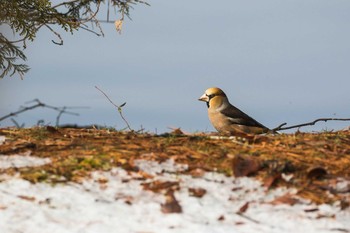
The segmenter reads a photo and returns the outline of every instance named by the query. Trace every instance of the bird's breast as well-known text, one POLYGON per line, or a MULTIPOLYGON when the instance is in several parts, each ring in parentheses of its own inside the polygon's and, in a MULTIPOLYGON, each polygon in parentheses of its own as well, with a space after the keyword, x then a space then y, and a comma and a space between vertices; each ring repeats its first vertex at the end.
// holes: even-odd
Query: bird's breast
POLYGON ((230 124, 226 116, 221 113, 220 112, 215 110, 209 109, 208 112, 209 119, 214 128, 219 131, 223 131, 227 126, 228 125, 230 124))

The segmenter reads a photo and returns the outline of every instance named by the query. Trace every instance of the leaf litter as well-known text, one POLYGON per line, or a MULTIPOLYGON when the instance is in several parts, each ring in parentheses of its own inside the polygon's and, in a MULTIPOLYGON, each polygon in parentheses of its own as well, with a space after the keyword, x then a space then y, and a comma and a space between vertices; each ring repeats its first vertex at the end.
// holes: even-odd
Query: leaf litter
MULTIPOLYGON (((350 218, 350 131, 252 136, 244 138, 228 138, 216 137, 214 141, 210 136, 203 134, 187 135, 177 132, 164 135, 141 134, 130 132, 120 132, 109 129, 72 129, 42 127, 26 129, 0 128, 1 141, 0 152, 2 158, 28 153, 31 157, 40 158, 51 162, 36 165, 0 167, 1 177, 0 188, 0 228, 12 232, 20 231, 36 217, 48 222, 47 229, 58 227, 62 230, 55 232, 77 232, 82 228, 86 233, 94 230, 111 231, 116 225, 121 226, 121 232, 187 232, 191 230, 199 232, 227 232, 232 226, 239 227, 236 232, 293 232, 297 231, 320 232, 350 232, 350 224, 345 220, 350 218), (74 218, 83 214, 82 220, 74 228, 74 218), (28 217, 27 221, 15 226, 15 220, 28 217), (104 219, 95 214, 96 210, 108 216, 104 219), (121 221, 128 213, 134 217, 121 221), (115 209, 121 209, 124 214, 115 213, 115 209), (52 213, 52 209, 59 210, 60 214, 52 213), (152 214, 144 220, 144 213, 152 214), (299 226, 298 221, 306 222, 299 226), (29 212, 38 213, 32 216, 29 212), (108 210, 104 211, 108 203, 108 210), (144 221, 151 221, 154 225, 144 221), (22 211, 28 207, 28 211, 22 211)), ((42 229, 37 227, 35 233, 42 229)))

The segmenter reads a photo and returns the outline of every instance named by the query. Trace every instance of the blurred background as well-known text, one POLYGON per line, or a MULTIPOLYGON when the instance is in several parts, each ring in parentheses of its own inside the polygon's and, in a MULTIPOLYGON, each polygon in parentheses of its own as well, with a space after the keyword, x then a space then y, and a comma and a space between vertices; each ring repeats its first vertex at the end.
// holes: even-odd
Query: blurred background
MULTIPOLYGON (((82 30, 73 34, 63 33, 64 46, 54 45, 51 40, 56 39, 49 30, 42 29, 33 43, 28 43, 25 52, 31 69, 22 81, 18 76, 0 79, 0 117, 16 110, 27 102, 37 98, 47 104, 60 107, 85 106, 89 108, 71 110, 80 116, 62 115, 60 123, 84 125, 96 124, 121 129, 127 127, 116 110, 94 86, 101 88, 117 105, 126 102, 122 112, 134 130, 143 128, 150 133, 161 133, 179 127, 185 132, 214 131, 208 119, 206 104, 197 100, 207 88, 214 86, 222 88, 228 96, 231 103, 266 126, 273 128, 284 122, 290 125, 307 122, 323 117, 350 118, 350 25, 350 1, 340 0, 297 0, 289 1, 265 0, 226 0, 217 2, 200 0, 186 1, 170 1, 150 0, 151 6, 136 5, 131 14, 132 20, 125 19, 121 35, 117 32, 113 23, 101 24, 106 37, 99 37, 82 30)), ((57 112, 47 109, 36 109, 13 117, 19 123, 25 123, 26 127, 34 125, 41 119, 47 124, 55 125, 57 112)), ((304 131, 338 130, 349 126, 350 122, 328 122, 301 129, 304 131)), ((10 119, 0 122, 0 127, 14 126, 10 119)), ((107 15, 102 10, 98 18, 105 20, 107 15)), ((118 15, 112 15, 112 21, 118 19, 118 15)))

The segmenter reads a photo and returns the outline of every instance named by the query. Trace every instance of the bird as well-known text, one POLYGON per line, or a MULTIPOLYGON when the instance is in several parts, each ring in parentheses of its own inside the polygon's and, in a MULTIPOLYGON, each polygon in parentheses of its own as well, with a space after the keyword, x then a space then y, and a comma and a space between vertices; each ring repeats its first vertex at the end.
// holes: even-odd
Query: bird
POLYGON ((208 109, 208 116, 211 123, 214 127, 220 134, 227 135, 257 134, 268 133, 272 131, 267 127, 255 120, 251 117, 231 104, 228 99, 226 95, 220 88, 216 87, 211 87, 206 90, 205 93, 197 100, 206 102, 208 109))

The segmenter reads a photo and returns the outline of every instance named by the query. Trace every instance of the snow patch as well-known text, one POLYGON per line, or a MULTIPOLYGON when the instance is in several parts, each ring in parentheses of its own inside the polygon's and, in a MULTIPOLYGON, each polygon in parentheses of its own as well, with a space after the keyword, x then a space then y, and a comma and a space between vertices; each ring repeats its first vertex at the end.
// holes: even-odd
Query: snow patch
POLYGON ((6 136, 0 135, 0 145, 2 145, 5 141, 6 138, 4 137, 6 136))
POLYGON ((73 183, 53 185, 42 183, 33 184, 19 178, 11 177, 0 183, 0 226, 1 232, 9 233, 20 232, 34 233, 49 232, 55 233, 88 232, 117 232, 130 233, 141 232, 168 233, 172 232, 181 233, 193 232, 210 233, 240 232, 261 233, 290 233, 294 232, 325 233, 343 232, 350 229, 350 211, 340 211, 339 206, 325 205, 315 205, 301 199, 298 203, 291 205, 284 204, 274 205, 269 203, 276 198, 290 193, 294 194, 295 190, 283 188, 268 191, 263 188, 260 182, 251 178, 235 178, 212 172, 205 173, 203 177, 195 178, 189 175, 176 174, 177 169, 186 169, 186 166, 176 164, 171 160, 161 163, 139 160, 135 162, 140 169, 147 173, 157 175, 153 178, 144 178, 140 173, 127 171, 120 168, 115 168, 108 172, 93 172, 91 178, 84 180, 81 184, 73 183), (179 188, 174 194, 176 199, 182 208, 182 213, 164 214, 161 210, 161 206, 166 200, 164 193, 157 193, 143 189, 143 183, 155 181, 156 180, 175 181, 179 182, 179 188), (202 197, 192 196, 188 190, 192 188, 200 188, 207 191, 202 197), (248 203, 246 211, 239 210, 248 203))
POLYGON ((52 161, 48 158, 42 158, 31 156, 28 155, 30 154, 20 155, 1 155, 0 153, 0 169, 16 168, 25 167, 30 167, 41 166, 49 163, 52 161))
POLYGON ((185 171, 189 168, 187 164, 177 164, 173 159, 169 159, 161 163, 159 163, 155 161, 135 160, 134 163, 139 169, 152 175, 155 175, 163 172, 167 172, 171 173, 174 172, 185 171))

